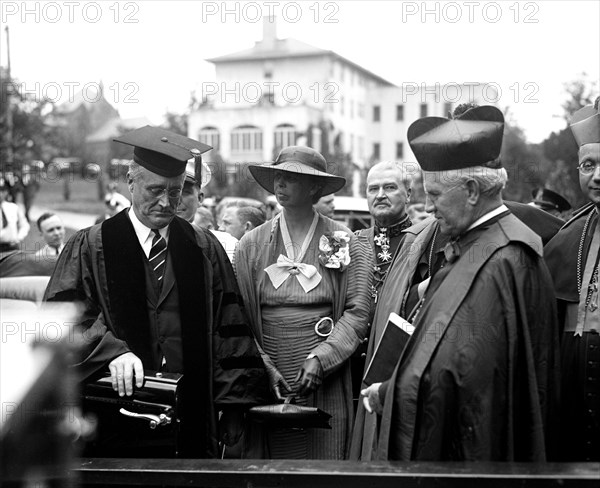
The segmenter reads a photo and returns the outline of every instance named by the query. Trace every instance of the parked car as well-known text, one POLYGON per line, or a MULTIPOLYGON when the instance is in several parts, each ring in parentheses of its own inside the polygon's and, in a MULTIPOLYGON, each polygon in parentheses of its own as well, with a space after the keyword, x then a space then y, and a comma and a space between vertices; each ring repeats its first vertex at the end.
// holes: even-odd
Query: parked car
POLYGON ((334 219, 342 222, 353 231, 374 226, 374 221, 369 212, 367 199, 362 197, 335 196, 334 204, 335 206, 334 219))

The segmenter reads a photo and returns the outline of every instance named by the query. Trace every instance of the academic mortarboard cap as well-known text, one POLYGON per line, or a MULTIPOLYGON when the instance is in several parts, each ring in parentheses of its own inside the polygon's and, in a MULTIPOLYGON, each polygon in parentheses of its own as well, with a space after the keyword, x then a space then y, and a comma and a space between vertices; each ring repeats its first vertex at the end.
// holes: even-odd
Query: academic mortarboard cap
POLYGON ((200 181, 200 188, 204 188, 210 181, 212 177, 212 173, 210 169, 206 163, 202 161, 199 168, 196 163, 195 158, 192 158, 188 160, 185 170, 186 176, 184 181, 189 182, 196 184, 200 181))
POLYGON ((553 191, 546 188, 537 188, 532 191, 533 202, 541 206, 542 208, 555 209, 561 212, 569 210, 572 208, 569 202, 561 195, 553 191))
POLYGON ((586 144, 593 143, 600 143, 600 115, 599 110, 590 105, 582 108, 573 114, 570 127, 577 143, 580 147, 586 144))
POLYGON ((160 128, 146 126, 117 137, 114 141, 129 145, 134 146, 134 161, 152 172, 165 177, 171 177, 180 175, 185 171, 186 163, 191 158, 199 155, 213 148, 207 145, 189 138, 160 128))
POLYGON ((501 168, 499 157, 503 139, 504 117, 500 110, 492 106, 481 106, 470 109, 454 119, 448 119, 440 117, 427 117, 417 120, 409 127, 407 136, 409 144, 421 167, 425 171, 444 171, 479 166, 494 168, 501 168))

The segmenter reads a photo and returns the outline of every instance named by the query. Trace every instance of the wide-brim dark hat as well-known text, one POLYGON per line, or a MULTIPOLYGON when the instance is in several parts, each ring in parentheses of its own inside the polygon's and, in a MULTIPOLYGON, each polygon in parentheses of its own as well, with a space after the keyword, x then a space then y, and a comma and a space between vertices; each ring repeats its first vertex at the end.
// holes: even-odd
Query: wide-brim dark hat
POLYGON ((427 117, 417 120, 409 127, 407 135, 409 144, 419 164, 424 171, 441 171, 461 169, 477 166, 486 166, 492 168, 501 168, 499 157, 502 144, 504 123, 504 116, 498 108, 491 106, 478 106, 467 111, 452 120, 441 117, 427 117))
POLYGON ((327 163, 324 157, 318 152, 312 148, 301 146, 290 146, 281 150, 275 162, 259 165, 249 165, 250 172, 259 185, 270 193, 274 193, 274 176, 276 171, 281 171, 317 177, 323 185, 322 196, 337 192, 344 187, 346 182, 345 178, 331 174, 327 172, 327 163))
POLYGON ((532 191, 533 202, 539 204, 542 208, 555 209, 561 212, 569 210, 572 208, 570 203, 561 195, 553 191, 546 188, 537 188, 532 191))

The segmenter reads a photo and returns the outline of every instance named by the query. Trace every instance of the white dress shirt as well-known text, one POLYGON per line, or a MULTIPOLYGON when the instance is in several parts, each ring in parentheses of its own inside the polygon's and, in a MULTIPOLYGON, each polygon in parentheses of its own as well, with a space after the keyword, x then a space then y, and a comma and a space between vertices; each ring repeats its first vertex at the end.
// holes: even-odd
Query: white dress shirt
MULTIPOLYGON (((141 223, 135 214, 132 206, 128 212, 129 217, 131 221, 140 244, 147 258, 148 258, 152 247, 152 242, 154 235, 151 228, 148 227, 141 223)), ((160 235, 165 239, 167 245, 168 245, 169 225, 159 230, 160 235)))
POLYGON ((25 239, 30 230, 30 226, 21 208, 15 203, 6 201, 2 201, 0 204, 2 211, 0 214, 0 237, 0 243, 19 243, 25 239))

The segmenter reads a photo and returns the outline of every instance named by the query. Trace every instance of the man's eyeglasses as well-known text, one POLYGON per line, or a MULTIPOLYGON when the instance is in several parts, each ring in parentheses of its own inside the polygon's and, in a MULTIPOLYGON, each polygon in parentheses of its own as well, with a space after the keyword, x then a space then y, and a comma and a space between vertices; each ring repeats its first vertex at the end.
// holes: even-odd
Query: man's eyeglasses
POLYGON ((182 188, 174 188, 170 189, 164 188, 150 188, 148 191, 150 195, 154 198, 158 199, 162 198, 166 193, 169 199, 175 200, 180 198, 182 194, 182 188))
POLYGON ((577 167, 580 173, 586 175, 588 175, 594 173, 597 167, 600 166, 600 163, 588 160, 586 160, 578 165, 577 167))

